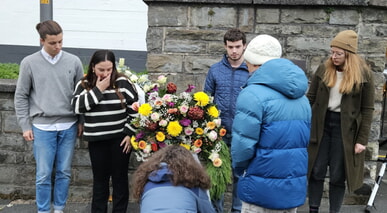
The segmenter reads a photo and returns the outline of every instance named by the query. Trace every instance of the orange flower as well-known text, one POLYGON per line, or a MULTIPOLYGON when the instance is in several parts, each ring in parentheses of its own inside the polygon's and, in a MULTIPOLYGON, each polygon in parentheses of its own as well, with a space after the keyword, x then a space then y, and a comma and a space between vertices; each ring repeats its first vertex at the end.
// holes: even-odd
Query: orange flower
POLYGON ((208 128, 212 130, 216 127, 216 126, 215 122, 209 122, 206 124, 207 128, 208 128))
POLYGON ((220 167, 222 164, 222 160, 220 158, 216 158, 215 160, 214 158, 213 165, 216 167, 220 167))
POLYGON ((169 114, 173 114, 178 112, 178 109, 176 108, 170 108, 172 109, 168 109, 167 112, 169 114))
POLYGON ((194 141, 194 146, 199 148, 200 147, 201 147, 203 143, 201 139, 198 139, 194 141))
POLYGON ((141 149, 145 149, 147 145, 147 143, 143 140, 141 140, 138 145, 139 148, 141 149))
POLYGON ((222 128, 221 130, 220 128, 219 135, 222 136, 226 135, 227 131, 226 129, 222 128))

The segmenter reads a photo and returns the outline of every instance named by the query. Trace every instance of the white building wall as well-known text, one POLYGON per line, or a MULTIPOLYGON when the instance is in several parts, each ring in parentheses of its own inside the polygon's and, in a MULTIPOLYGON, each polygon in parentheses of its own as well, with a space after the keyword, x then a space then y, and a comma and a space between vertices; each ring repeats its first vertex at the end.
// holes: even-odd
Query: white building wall
MULTIPOLYGON (((130 50, 146 51, 147 10, 147 5, 141 0, 51 0, 53 4, 53 19, 59 23, 62 27, 64 32, 64 47, 80 48, 130 50)), ((39 37, 35 27, 40 20, 40 0, 0 0, 0 45, 14 45, 39 46, 39 37)))

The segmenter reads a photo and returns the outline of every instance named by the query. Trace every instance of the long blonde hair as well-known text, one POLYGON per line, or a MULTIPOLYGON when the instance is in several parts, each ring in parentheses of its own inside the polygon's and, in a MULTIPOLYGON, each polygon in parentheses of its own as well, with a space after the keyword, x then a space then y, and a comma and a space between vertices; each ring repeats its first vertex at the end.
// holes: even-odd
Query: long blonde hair
MULTIPOLYGON (((339 88, 339 92, 343 94, 350 94, 353 90, 357 92, 361 89, 361 84, 366 80, 366 76, 370 75, 371 71, 370 67, 369 67, 364 59, 358 55, 354 53, 345 50, 345 61, 343 65, 343 80, 342 80, 339 88)), ((325 65, 326 69, 323 80, 326 85, 331 88, 335 85, 337 77, 336 76, 336 66, 333 64, 331 56, 326 60, 325 65)))

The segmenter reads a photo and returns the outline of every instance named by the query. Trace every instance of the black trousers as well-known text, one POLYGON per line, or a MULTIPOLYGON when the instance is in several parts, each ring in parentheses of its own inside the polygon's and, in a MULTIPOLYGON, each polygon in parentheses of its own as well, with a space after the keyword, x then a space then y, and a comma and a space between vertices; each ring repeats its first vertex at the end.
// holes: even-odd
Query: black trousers
POLYGON ((319 207, 323 192, 323 186, 327 171, 328 166, 329 168, 329 195, 330 213, 339 212, 342 204, 345 192, 345 182, 346 178, 345 173, 344 152, 341 129, 340 113, 328 111, 326 115, 323 137, 319 148, 318 155, 313 166, 310 177, 308 190, 309 196, 309 205, 313 207, 319 207))
POLYGON ((128 171, 129 157, 129 153, 127 154, 123 153, 123 147, 119 147, 123 137, 121 138, 114 138, 109 140, 89 142, 89 151, 93 174, 93 180, 92 213, 107 213, 108 205, 110 177, 112 179, 113 193, 113 213, 126 213, 129 199, 128 171))

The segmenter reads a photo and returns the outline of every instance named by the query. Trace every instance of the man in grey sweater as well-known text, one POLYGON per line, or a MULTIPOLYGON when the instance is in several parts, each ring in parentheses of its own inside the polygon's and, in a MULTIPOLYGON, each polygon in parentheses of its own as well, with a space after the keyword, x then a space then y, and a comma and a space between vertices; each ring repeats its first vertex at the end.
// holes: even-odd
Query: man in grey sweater
POLYGON ((71 166, 74 147, 77 136, 81 134, 81 129, 77 129, 77 117, 74 113, 70 104, 73 92, 76 84, 83 76, 83 68, 80 59, 76 56, 62 50, 63 33, 59 24, 50 20, 37 24, 36 28, 40 36, 40 41, 43 47, 41 50, 26 57, 22 61, 20 65, 20 71, 15 94, 15 109, 18 122, 21 127, 23 132, 23 136, 26 141, 33 141, 33 150, 36 163, 36 199, 37 209, 39 213, 49 213, 51 208, 51 200, 53 200, 54 213, 62 213, 67 200, 71 174, 71 166), (51 176, 55 164, 55 182, 52 191, 51 176))

